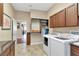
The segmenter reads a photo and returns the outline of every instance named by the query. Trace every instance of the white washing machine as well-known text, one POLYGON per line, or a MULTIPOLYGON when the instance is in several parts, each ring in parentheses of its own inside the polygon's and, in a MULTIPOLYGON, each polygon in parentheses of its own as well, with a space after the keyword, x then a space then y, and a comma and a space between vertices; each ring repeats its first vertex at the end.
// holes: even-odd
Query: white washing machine
POLYGON ((43 45, 43 49, 48 56, 50 56, 51 52, 50 54, 50 43, 51 45, 49 38, 45 37, 44 36, 43 45))

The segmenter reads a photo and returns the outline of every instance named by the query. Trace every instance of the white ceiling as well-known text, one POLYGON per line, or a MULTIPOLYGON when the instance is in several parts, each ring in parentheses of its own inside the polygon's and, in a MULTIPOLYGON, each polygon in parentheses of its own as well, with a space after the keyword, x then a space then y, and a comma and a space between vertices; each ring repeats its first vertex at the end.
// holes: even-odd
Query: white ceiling
POLYGON ((48 11, 52 6, 53 5, 55 4, 53 3, 13 3, 12 6, 13 6, 15 10, 21 11, 25 11, 30 12, 32 10, 37 10, 44 11, 48 11))

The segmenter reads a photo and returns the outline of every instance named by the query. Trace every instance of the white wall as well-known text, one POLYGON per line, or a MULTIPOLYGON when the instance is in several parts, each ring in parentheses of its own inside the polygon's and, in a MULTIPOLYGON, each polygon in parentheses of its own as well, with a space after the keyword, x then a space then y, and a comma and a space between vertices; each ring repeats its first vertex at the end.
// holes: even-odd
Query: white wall
MULTIPOLYGON (((1 30, 1 25, 0 27, 0 41, 3 41, 12 40, 12 34, 11 30, 1 30)), ((9 4, 5 3, 4 6, 4 13, 8 14, 9 16, 14 17, 14 11, 11 5, 12 4, 9 4)))
POLYGON ((30 14, 31 13, 27 12, 15 11, 15 19, 18 20, 25 21, 26 23, 27 28, 27 32, 30 32, 30 28, 31 20, 30 14))
POLYGON ((54 28, 53 31, 58 32, 65 32, 69 33, 71 31, 79 31, 79 26, 77 27, 68 27, 58 28, 54 28))
MULTIPOLYGON (((17 21, 21 22, 19 23, 26 22, 26 28, 27 30, 25 31, 30 32, 30 26, 31 22, 30 13, 28 12, 16 11, 15 12, 15 17, 16 21, 17 21)), ((18 38, 22 38, 22 30, 21 29, 17 29, 17 36, 18 38)))
POLYGON ((31 18, 37 18, 44 19, 48 19, 48 15, 47 12, 42 11, 32 10, 31 13, 31 18))

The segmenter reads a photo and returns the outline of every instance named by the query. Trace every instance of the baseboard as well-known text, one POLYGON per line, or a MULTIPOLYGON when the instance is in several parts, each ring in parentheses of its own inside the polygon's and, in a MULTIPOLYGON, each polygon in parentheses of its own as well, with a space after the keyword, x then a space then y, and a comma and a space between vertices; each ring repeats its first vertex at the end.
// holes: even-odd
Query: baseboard
POLYGON ((33 42, 35 43, 31 43, 31 45, 43 44, 43 42, 33 42))

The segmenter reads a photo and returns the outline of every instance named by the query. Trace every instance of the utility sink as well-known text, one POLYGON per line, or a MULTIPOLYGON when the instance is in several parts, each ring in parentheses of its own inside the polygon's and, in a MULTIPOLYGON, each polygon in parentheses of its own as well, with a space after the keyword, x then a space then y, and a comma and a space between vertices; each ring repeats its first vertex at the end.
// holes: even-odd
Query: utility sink
POLYGON ((61 40, 69 40, 69 38, 59 37, 54 37, 61 40))

